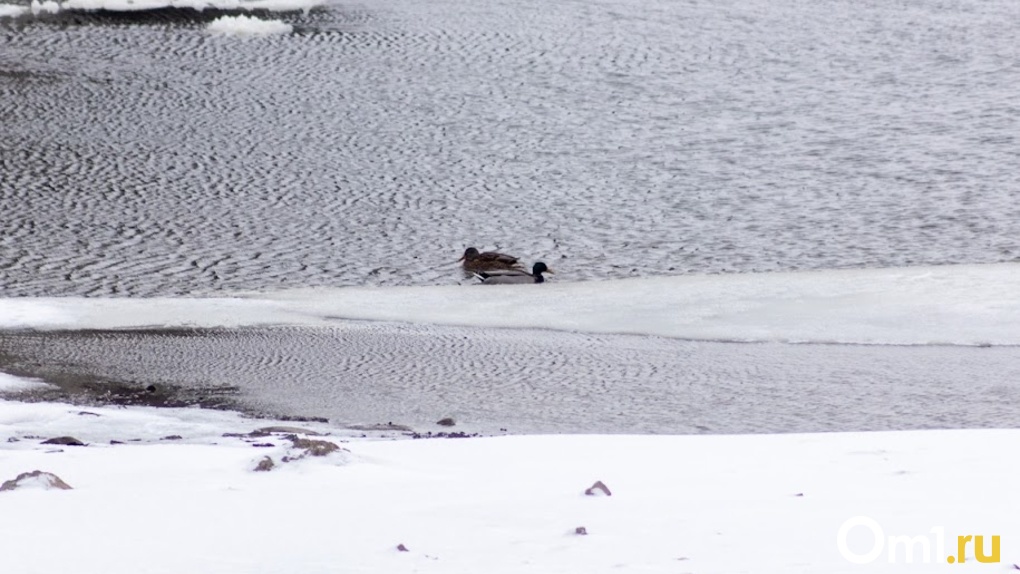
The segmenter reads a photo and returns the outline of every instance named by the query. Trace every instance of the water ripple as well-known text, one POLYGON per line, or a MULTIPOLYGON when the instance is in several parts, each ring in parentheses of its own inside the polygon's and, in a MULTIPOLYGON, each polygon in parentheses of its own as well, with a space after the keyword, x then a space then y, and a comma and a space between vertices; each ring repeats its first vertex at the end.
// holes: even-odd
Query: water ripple
POLYGON ((213 37, 203 27, 224 11, 71 12, 0 20, 0 130, 0 293, 7 295, 158 295, 255 289, 285 285, 439 284, 463 281, 452 262, 467 245, 499 248, 556 264, 557 278, 586 279, 669 274, 1006 261, 1019 259, 1020 209, 1015 92, 1020 70, 1011 22, 1020 16, 1020 5, 1003 0, 971 5, 907 5, 878 2, 644 2, 616 0, 551 4, 520 0, 491 3, 384 1, 365 6, 338 6, 272 15, 294 27, 294 33, 255 39, 213 37))

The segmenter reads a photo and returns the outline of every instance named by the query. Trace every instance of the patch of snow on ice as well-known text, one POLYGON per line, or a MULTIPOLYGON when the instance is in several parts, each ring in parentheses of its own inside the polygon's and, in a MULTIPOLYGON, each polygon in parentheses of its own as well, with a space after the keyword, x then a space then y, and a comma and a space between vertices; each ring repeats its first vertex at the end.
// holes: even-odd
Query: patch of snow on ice
POLYGON ((47 383, 40 381, 13 376, 5 373, 0 372, 0 391, 14 391, 35 388, 41 385, 46 385, 47 383))
POLYGON ((25 14, 29 12, 29 8, 23 6, 8 4, 0 4, 0 18, 9 17, 17 17, 25 14))
POLYGON ((33 15, 44 14, 44 13, 55 14, 59 12, 61 8, 58 2, 51 0, 40 2, 34 0, 31 4, 31 11, 33 15))
POLYGON ((585 282, 551 282, 541 285, 507 286, 447 286, 299 289, 226 298, 99 299, 95 298, 0 299, 0 327, 66 328, 227 327, 270 325, 332 326, 338 319, 388 321, 496 328, 530 328, 599 333, 639 334, 697 340, 924 345, 1020 345, 1020 264, 1002 264, 641 278, 585 282))
POLYGON ((256 37, 291 33, 293 29, 291 25, 278 20, 266 20, 240 15, 242 16, 224 16, 215 20, 208 25, 207 30, 214 34, 229 36, 256 37))

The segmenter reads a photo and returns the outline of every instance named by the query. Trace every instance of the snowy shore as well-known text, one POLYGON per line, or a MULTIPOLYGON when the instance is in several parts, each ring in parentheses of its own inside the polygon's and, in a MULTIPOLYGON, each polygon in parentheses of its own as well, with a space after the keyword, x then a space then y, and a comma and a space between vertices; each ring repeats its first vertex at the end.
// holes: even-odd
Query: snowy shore
MULTIPOLYGON (((73 490, 18 489, 0 493, 0 533, 3 573, 66 572, 85 574, 300 572, 304 574, 347 572, 564 572, 828 573, 929 571, 955 552, 957 535, 1000 536, 1000 563, 988 565, 969 560, 954 571, 1001 572, 1018 560, 1020 496, 1014 487, 1020 464, 1008 453, 1020 437, 1019 430, 951 431, 715 436, 516 436, 466 439, 394 440, 336 435, 308 437, 332 442, 346 450, 282 463, 297 452, 281 433, 255 438, 232 436, 273 424, 226 413, 188 409, 84 409, 68 405, 0 402, 0 483, 32 470, 52 472, 73 490), (842 525, 858 515, 874 520, 885 536, 923 536, 931 543, 927 555, 919 543, 909 565, 905 547, 895 547, 892 562, 886 549, 865 567, 847 560, 836 541, 842 525), (42 439, 71 434, 89 446, 42 445, 42 439), (583 494, 598 479, 610 489, 612 496, 583 494), (266 455, 278 465, 267 473, 253 470, 266 455)), ((874 532, 860 525, 844 536, 845 550, 858 560, 874 549, 874 532)), ((302 425, 311 431, 330 433, 323 425, 302 425)))
MULTIPOLYGON (((393 432, 368 436, 318 423, 252 433, 293 423, 249 419, 235 413, 194 409, 114 408, 0 401, 0 572, 7 574, 70 572, 77 574, 159 573, 534 572, 793 573, 926 572, 957 559, 958 537, 981 536, 989 564, 976 561, 973 539, 954 572, 1006 572, 1020 562, 1020 496, 1015 488, 1020 464, 1011 454, 1020 430, 1008 429, 702 436, 548 435, 412 440, 393 432), (72 489, 46 489, 41 478, 15 479, 34 470, 52 473, 72 489), (322 457, 312 456, 300 439, 330 442, 342 449, 322 457), (87 446, 44 444, 45 439, 72 436, 87 446), (613 494, 584 494, 597 481, 602 481, 613 494), (255 471, 266 456, 275 462, 271 471, 255 471)), ((638 330, 647 334, 732 340, 829 341, 911 344, 1016 345, 1020 339, 1016 294, 1020 265, 998 265, 728 277, 696 277, 545 286, 541 289, 434 288, 321 290, 214 299, 0 299, 0 327, 31 330, 192 326, 331 325, 337 318, 388 319, 396 311, 406 321, 605 332, 638 330), (502 301, 493 315, 483 305, 502 301)), ((0 389, 24 388, 36 383, 1 375, 0 389)))

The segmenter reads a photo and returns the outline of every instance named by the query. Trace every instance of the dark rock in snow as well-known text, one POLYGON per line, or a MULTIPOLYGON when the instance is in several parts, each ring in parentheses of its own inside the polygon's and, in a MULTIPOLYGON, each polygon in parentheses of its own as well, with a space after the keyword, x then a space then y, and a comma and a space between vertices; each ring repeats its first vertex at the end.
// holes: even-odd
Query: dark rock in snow
POLYGON ((67 436, 64 436, 47 439, 40 444, 66 445, 67 446, 86 446, 86 444, 79 440, 73 437, 67 436))
POLYGON ((608 487, 601 481, 596 481, 592 486, 585 490, 585 495, 596 495, 599 491, 610 497, 612 494, 608 487))
POLYGON ((264 436, 275 433, 292 434, 302 434, 310 436, 322 436, 322 434, 311 430, 299 427, 279 426, 271 426, 257 429, 250 434, 253 436, 264 436))
POLYGON ((480 434, 476 433, 469 434, 465 432, 456 431, 450 432, 443 431, 435 433, 429 431, 426 433, 411 433, 409 436, 414 439, 443 438, 472 438, 481 436, 480 434))
POLYGON ((409 552, 409 549, 402 543, 397 545, 397 549, 398 551, 403 552, 409 552))
POLYGON ((585 526, 580 526, 576 528, 575 529, 575 534, 580 535, 587 535, 588 533, 585 526))
POLYGON ((453 418, 449 417, 447 417, 440 420, 435 423, 441 426, 446 426, 448 427, 453 426, 456 424, 453 418))
POLYGON ((35 471, 23 473, 14 479, 4 482, 0 487, 0 491, 10 491, 31 485, 40 486, 45 489, 69 490, 73 488, 57 476, 51 473, 37 470, 35 471))
POLYGON ((275 467, 275 463, 268 455, 262 458, 254 469, 254 471, 259 472, 266 472, 271 470, 275 467))
POLYGON ((329 454, 340 450, 340 447, 334 443, 327 441, 302 438, 295 436, 286 437, 292 442, 294 448, 305 450, 304 454, 317 457, 325 456, 329 454))

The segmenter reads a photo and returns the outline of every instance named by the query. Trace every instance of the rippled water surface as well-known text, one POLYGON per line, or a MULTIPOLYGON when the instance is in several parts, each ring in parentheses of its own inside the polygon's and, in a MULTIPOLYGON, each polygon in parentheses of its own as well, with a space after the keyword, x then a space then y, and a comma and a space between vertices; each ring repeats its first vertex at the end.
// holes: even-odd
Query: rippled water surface
POLYGON ((752 433, 888 430, 936 428, 1017 428, 1020 424, 1020 348, 857 346, 711 343, 629 336, 344 322, 336 328, 284 328, 225 331, 96 331, 53 333, 0 333, 0 360, 20 373, 55 380, 69 374, 125 382, 139 389, 150 383, 199 389, 238 388, 242 402, 255 411, 325 417, 337 424, 403 424, 420 431, 441 430, 434 422, 451 415, 459 422, 455 429, 472 432, 697 433, 752 433))
POLYGON ((216 37, 205 26, 223 13, 164 10, 126 14, 65 12, 0 20, 0 295, 104 294, 137 295, 196 293, 295 285, 432 284, 461 281, 453 262, 467 245, 500 249, 554 265, 560 280, 704 272, 1003 261, 1020 258, 1020 141, 1020 42, 1016 41, 1020 4, 1011 0, 905 1, 793 0, 709 1, 380 0, 367 3, 338 2, 306 12, 255 15, 292 23, 293 33, 259 38, 216 37))

